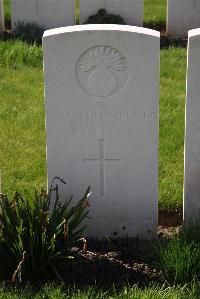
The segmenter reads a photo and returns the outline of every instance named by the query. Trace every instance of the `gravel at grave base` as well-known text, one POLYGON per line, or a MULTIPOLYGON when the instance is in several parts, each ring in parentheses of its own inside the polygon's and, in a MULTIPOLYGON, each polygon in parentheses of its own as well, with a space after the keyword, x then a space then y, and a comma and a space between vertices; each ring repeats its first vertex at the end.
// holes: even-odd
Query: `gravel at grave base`
MULTIPOLYGON (((155 252, 155 242, 149 241, 144 241, 136 239, 119 240, 115 239, 87 239, 87 247, 88 251, 85 253, 82 252, 82 244, 78 247, 74 247, 72 250, 71 255, 75 257, 74 260, 70 261, 67 266, 63 267, 62 275, 66 281, 67 284, 72 285, 88 286, 96 284, 100 287, 105 288, 103 287, 110 288, 114 284, 118 287, 122 286, 126 283, 137 284, 142 286, 149 283, 159 283, 163 284, 165 282, 162 278, 161 274, 155 269, 155 263, 156 259, 155 252)), ((175 227, 167 227, 159 226, 158 231, 158 238, 169 238, 179 233, 181 226, 175 227)))

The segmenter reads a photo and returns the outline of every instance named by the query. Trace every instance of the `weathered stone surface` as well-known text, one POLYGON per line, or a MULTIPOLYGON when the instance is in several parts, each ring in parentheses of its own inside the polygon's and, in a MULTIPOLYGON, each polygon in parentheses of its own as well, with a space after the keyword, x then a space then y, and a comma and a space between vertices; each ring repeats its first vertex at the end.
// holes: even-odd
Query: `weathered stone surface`
POLYGON ((19 21, 30 22, 36 22, 38 25, 43 26, 48 29, 67 26, 75 24, 75 13, 74 0, 11 0, 11 16, 12 28, 15 28, 15 26, 19 21))
POLYGON ((199 180, 200 176, 200 86, 199 82, 200 72, 200 29, 199 29, 189 31, 188 58, 187 85, 187 92, 186 115, 186 123, 185 146, 185 167, 184 190, 184 220, 187 222, 196 218, 197 216, 200 220, 200 184, 199 180))
POLYGON ((194 29, 200 27, 200 0, 168 0, 168 7, 167 28, 167 32, 170 36, 175 37, 187 37, 189 29, 194 29))
POLYGON ((93 194, 90 201, 90 215, 92 219, 88 221, 89 225, 87 232, 89 236, 138 236, 147 238, 156 234, 157 224, 157 178, 158 134, 159 61, 160 41, 158 32, 152 30, 130 26, 110 25, 83 25, 46 31, 43 39, 45 80, 46 118, 47 150, 48 178, 50 183, 54 176, 62 176, 68 184, 61 191, 63 198, 70 192, 77 198, 81 197, 86 189, 90 185, 93 194))

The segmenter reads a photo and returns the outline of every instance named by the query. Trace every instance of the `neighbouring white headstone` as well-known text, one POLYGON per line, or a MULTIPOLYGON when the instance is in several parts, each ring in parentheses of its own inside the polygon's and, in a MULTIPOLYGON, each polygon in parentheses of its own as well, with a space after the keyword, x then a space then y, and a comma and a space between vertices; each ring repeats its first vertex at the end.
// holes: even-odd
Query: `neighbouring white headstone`
POLYGON ((185 222, 192 221, 197 217, 199 222, 200 218, 200 86, 199 82, 200 74, 200 29, 199 29, 189 31, 188 52, 188 60, 187 83, 187 92, 186 115, 186 122, 185 145, 185 167, 184 190, 184 218, 185 222))
POLYGON ((157 166, 158 144, 158 109, 159 87, 159 56, 160 44, 159 33, 153 30, 130 26, 114 25, 83 25, 46 31, 43 38, 45 81, 47 152, 48 178, 49 184, 54 176, 62 176, 68 184, 61 191, 63 199, 69 192, 79 199, 89 185, 93 194, 91 201, 89 226, 87 232, 88 236, 128 236, 133 237, 137 236, 146 238, 155 235, 157 227, 157 166))
POLYGON ((3 0, 0 0, 0 33, 4 31, 5 30, 4 19, 4 7, 3 0))
POLYGON ((99 9, 106 9, 106 11, 115 15, 120 15, 124 20, 127 25, 143 26, 143 0, 79 0, 80 2, 80 24, 81 24, 85 23, 88 19, 89 16, 94 15, 98 12, 99 9))
POLYGON ((30 22, 34 22, 41 26, 45 27, 46 29, 50 29, 54 28, 67 26, 75 24, 75 4, 74 0, 11 0, 11 20, 12 30, 16 25, 19 21, 30 22))
POLYGON ((80 24, 84 24, 87 21, 89 16, 94 15, 101 9, 105 9, 106 7, 106 0, 79 0, 79 13, 80 21, 79 19, 80 24))
POLYGON ((168 7, 167 28, 167 32, 170 36, 175 37, 187 37, 188 32, 190 29, 194 29, 200 27, 200 0, 168 0, 168 7))

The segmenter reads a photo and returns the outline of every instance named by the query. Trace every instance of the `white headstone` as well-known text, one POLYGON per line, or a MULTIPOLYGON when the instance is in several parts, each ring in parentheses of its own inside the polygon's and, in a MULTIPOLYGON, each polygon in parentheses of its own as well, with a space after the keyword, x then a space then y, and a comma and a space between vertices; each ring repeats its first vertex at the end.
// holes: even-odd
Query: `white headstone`
POLYGON ((68 184, 61 190, 63 198, 69 192, 73 194, 75 198, 80 198, 90 184, 93 195, 91 202, 89 226, 87 232, 89 236, 131 236, 150 237, 156 233, 157 225, 157 176, 158 122, 159 58, 160 41, 158 32, 137 27, 117 25, 83 25, 46 31, 43 38, 45 79, 46 119, 47 149, 48 179, 50 183, 54 176, 62 176, 68 184))
POLYGON ((199 82, 200 74, 200 29, 199 29, 189 31, 188 58, 187 85, 187 92, 186 115, 186 123, 185 146, 185 167, 184 190, 184 219, 187 223, 190 220, 194 220, 196 216, 200 219, 200 86, 199 82))
POLYGON ((75 11, 74 0, 11 0, 11 18, 12 28, 15 28, 16 24, 20 21, 29 22, 34 22, 41 26, 46 27, 44 28, 48 29, 67 26, 75 24, 75 11))
POLYGON ((0 33, 4 31, 5 30, 4 19, 4 7, 3 0, 0 0, 0 33))
POLYGON ((143 0, 79 0, 80 2, 80 24, 81 24, 85 23, 88 19, 89 16, 94 15, 98 12, 99 9, 106 9, 107 12, 116 15, 120 15, 124 20, 127 25, 143 26, 143 0))
POLYGON ((190 29, 194 29, 200 27, 200 0, 168 0, 168 7, 167 28, 167 32, 170 36, 175 37, 187 37, 188 32, 190 29))

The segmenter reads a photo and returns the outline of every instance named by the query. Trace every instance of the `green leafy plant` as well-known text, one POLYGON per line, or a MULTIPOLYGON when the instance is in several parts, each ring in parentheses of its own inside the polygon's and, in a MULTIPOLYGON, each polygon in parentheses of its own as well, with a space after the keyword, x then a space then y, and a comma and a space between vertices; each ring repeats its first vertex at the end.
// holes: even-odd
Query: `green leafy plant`
POLYGON ((21 40, 28 43, 32 44, 36 44, 38 45, 42 43, 42 37, 45 30, 45 28, 41 26, 40 26, 36 23, 27 23, 23 21, 19 21, 16 25, 16 26, 12 33, 13 37, 21 40))
POLYGON ((88 19, 85 23, 86 24, 126 24, 124 20, 123 20, 121 16, 117 15, 110 14, 104 9, 100 9, 97 13, 97 14, 90 16, 88 19))
POLYGON ((56 276, 58 279, 62 280, 62 276, 60 272, 60 266, 69 261, 70 257, 70 250, 82 236, 85 226, 81 223, 87 216, 89 211, 88 206, 89 187, 83 197, 79 202, 72 206, 72 196, 68 197, 62 205, 59 194, 58 184, 54 185, 55 180, 59 180, 63 183, 66 183, 61 179, 56 177, 53 181, 48 194, 42 189, 39 195, 36 191, 34 198, 30 200, 25 199, 17 192, 11 201, 6 195, 1 195, 0 206, 1 211, 0 218, 1 225, 0 236, 0 247, 1 271, 6 271, 11 278, 12 274, 12 281, 33 282, 39 282, 46 281, 56 276), (2 266, 4 261, 7 261, 7 267, 4 262, 4 269, 2 266))

